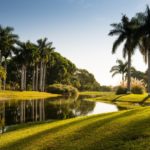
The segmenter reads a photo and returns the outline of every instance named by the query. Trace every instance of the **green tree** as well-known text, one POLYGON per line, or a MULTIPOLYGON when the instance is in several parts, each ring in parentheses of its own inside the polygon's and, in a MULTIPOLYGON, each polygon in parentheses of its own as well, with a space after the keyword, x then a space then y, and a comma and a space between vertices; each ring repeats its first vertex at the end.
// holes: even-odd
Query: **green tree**
MULTIPOLYGON (((0 66, 2 63, 3 57, 4 59, 4 67, 7 73, 7 60, 10 56, 11 57, 12 54, 15 47, 14 46, 16 43, 18 39, 18 35, 14 34, 13 33, 14 29, 11 27, 2 27, 0 24, 0 66)), ((6 83, 6 79, 5 77, 3 88, 4 86, 4 91, 5 89, 6 83)))
POLYGON ((46 74, 46 69, 47 69, 46 65, 50 59, 50 56, 52 52, 53 52, 55 48, 53 47, 52 46, 52 42, 49 42, 48 43, 47 38, 43 38, 45 39, 41 39, 37 40, 39 50, 40 54, 40 82, 39 89, 40 91, 44 91, 45 86, 46 74))
POLYGON ((34 48, 30 41, 25 42, 27 43, 22 42, 18 42, 19 47, 18 50, 18 55, 16 56, 17 58, 18 63, 21 64, 21 90, 26 90, 27 82, 27 67, 31 64, 33 60, 31 59, 33 58, 32 55, 33 48, 34 48))
POLYGON ((140 26, 137 31, 137 35, 139 38, 139 47, 142 54, 144 57, 146 63, 148 59, 148 68, 147 72, 148 76, 148 93, 150 97, 150 10, 149 6, 147 6, 146 11, 143 13, 138 13, 136 16, 136 20, 137 18, 139 25, 140 23, 140 26))
POLYGON ((112 73, 112 77, 113 77, 118 74, 121 74, 122 76, 122 81, 124 84, 125 76, 126 72, 127 74, 127 67, 128 63, 127 62, 123 62, 123 61, 119 59, 116 61, 117 65, 113 66, 110 71, 112 73))
POLYGON ((132 54, 134 54, 135 47, 137 46, 137 42, 135 36, 136 29, 137 27, 136 23, 134 19, 129 20, 125 15, 123 15, 121 21, 121 23, 117 23, 117 24, 115 23, 110 25, 114 28, 109 32, 110 37, 111 36, 115 36, 114 35, 118 36, 118 37, 113 44, 112 53, 114 54, 116 51, 118 47, 121 43, 124 43, 123 49, 122 52, 123 50, 123 55, 125 58, 127 54, 128 58, 128 81, 127 86, 129 94, 131 91, 131 58, 132 54))

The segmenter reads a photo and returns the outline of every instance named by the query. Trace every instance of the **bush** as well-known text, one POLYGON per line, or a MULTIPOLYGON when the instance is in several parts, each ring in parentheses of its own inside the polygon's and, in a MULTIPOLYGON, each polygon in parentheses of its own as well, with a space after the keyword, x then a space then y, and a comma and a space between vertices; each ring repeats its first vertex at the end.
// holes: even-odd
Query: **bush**
POLYGON ((131 89, 131 92, 134 94, 143 94, 144 92, 144 91, 143 87, 139 86, 135 85, 137 86, 133 86, 131 89))
POLYGON ((58 94, 66 95, 69 96, 73 96, 78 94, 78 90, 74 87, 69 85, 55 84, 51 85, 50 84, 47 88, 47 92, 58 94))
POLYGON ((119 86, 116 91, 116 93, 117 95, 122 94, 127 94, 127 88, 123 86, 119 86))

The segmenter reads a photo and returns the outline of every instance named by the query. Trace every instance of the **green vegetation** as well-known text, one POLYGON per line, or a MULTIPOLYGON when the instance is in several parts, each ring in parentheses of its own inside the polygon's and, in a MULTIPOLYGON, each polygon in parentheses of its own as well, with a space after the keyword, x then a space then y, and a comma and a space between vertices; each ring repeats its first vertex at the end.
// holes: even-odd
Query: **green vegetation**
POLYGON ((78 90, 72 86, 59 84, 52 84, 54 85, 49 85, 47 88, 47 92, 59 94, 65 95, 72 96, 78 95, 78 90))
POLYGON ((26 91, 22 92, 18 91, 0 91, 0 100, 16 99, 22 100, 23 99, 37 99, 46 98, 60 96, 57 94, 53 94, 44 92, 30 91, 26 91))
POLYGON ((93 101, 100 101, 108 103, 114 103, 121 109, 131 109, 147 105, 147 103, 150 103, 150 98, 147 93, 141 94, 123 94, 117 95, 113 92, 81 92, 80 95, 84 95, 89 96, 88 100, 93 101))
MULTIPOLYGON (((147 93, 143 94, 125 94, 117 95, 113 92, 96 92, 97 97, 93 98, 90 98, 90 100, 101 101, 105 101, 112 102, 116 101, 123 102, 121 101, 125 102, 129 102, 140 103, 144 101, 145 102, 146 102, 150 101, 150 96, 149 98, 147 93)), ((93 93, 93 96, 95 92, 94 92, 83 92, 79 94, 84 95, 91 95, 91 93, 93 93)))
POLYGON ((127 88, 123 86, 118 86, 116 92, 117 95, 122 94, 127 94, 127 88))
POLYGON ((39 149, 68 150, 72 149, 74 150, 78 149, 87 150, 95 150, 104 149, 111 150, 134 149, 139 150, 143 149, 148 150, 150 145, 150 125, 149 127, 150 121, 149 117, 150 115, 150 110, 150 107, 140 108, 127 111, 121 111, 116 113, 112 113, 100 115, 96 115, 88 117, 82 117, 53 122, 51 123, 46 123, 34 125, 27 125, 23 127, 17 128, 18 129, 6 133, 0 136, 0 150, 7 149, 12 150, 19 149, 28 149, 32 150, 39 149))
POLYGON ((116 63, 119 64, 114 66, 113 66, 110 71, 112 73, 112 77, 113 77, 118 74, 121 74, 122 76, 122 82, 124 82, 125 78, 125 74, 127 74, 127 67, 128 63, 126 62, 121 61, 123 60, 117 59, 116 63))
POLYGON ((115 53, 118 47, 122 43, 124 44, 122 52, 123 52, 123 57, 129 56, 128 57, 128 62, 127 81, 127 85, 128 93, 132 92, 131 91, 131 58, 134 53, 136 49, 137 46, 144 57, 144 59, 146 63, 148 62, 147 81, 148 89, 148 93, 150 96, 150 50, 150 43, 149 45, 150 39, 150 28, 149 30, 150 22, 150 9, 148 5, 145 12, 140 12, 136 13, 136 15, 130 19, 125 15, 122 16, 121 22, 111 24, 112 28, 113 28, 109 33, 110 36, 112 36, 116 35, 117 37, 117 38, 113 44, 112 51, 113 55, 115 53))

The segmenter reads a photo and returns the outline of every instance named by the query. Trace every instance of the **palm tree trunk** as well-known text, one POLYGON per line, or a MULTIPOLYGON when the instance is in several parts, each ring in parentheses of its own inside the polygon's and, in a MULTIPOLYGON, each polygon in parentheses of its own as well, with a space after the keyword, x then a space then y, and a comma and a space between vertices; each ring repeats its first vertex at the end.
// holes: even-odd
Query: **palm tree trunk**
POLYGON ((124 87, 124 74, 122 72, 122 81, 124 87))
POLYGON ((24 68, 24 90, 26 90, 26 85, 27 87, 26 82, 26 73, 27 75, 26 70, 26 65, 24 68))
POLYGON ((21 74, 21 89, 23 92, 24 88, 24 65, 22 65, 21 74))
POLYGON ((46 75, 46 64, 44 64, 43 71, 43 90, 42 91, 46 90, 45 89, 45 85, 46 75))
POLYGON ((148 96, 150 96, 150 49, 148 52, 148 96))
POLYGON ((37 92, 38 88, 38 84, 39 78, 38 80, 39 76, 38 78, 39 72, 38 63, 36 66, 36 78, 35 89, 37 92))
POLYGON ((35 68, 34 66, 33 71, 32 84, 32 89, 34 92, 35 88, 35 68))
MULTIPOLYGON (((7 89, 6 88, 6 79, 4 79, 3 84, 3 90, 7 89)), ((7 74, 7 61, 5 57, 5 62, 4 67, 7 74)), ((6 75, 6 77, 7 77, 7 76, 6 75)))
POLYGON ((128 51, 128 75, 127 80, 128 78, 127 83, 128 94, 129 93, 131 93, 131 53, 132 52, 128 51))
POLYGON ((41 60, 40 71, 40 88, 39 86, 40 91, 42 91, 43 79, 43 62, 41 60))

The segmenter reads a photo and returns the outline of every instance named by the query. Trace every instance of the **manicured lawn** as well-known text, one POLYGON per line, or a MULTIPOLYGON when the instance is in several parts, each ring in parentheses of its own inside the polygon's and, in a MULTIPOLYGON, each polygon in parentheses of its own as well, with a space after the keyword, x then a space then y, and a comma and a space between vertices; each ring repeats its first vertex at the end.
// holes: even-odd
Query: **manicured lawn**
POLYGON ((15 99, 37 99, 44 98, 55 97, 59 95, 57 94, 53 94, 44 92, 30 91, 22 91, 24 92, 16 91, 0 91, 0 100, 15 99))
POLYGON ((0 136, 0 150, 6 149, 13 150, 21 149, 26 150, 46 149, 55 150, 130 150, 149 150, 150 144, 150 107, 140 108, 112 113, 100 115, 96 115, 87 117, 82 117, 71 119, 40 124, 32 125, 27 125, 16 130, 8 132, 0 136))
POLYGON ((94 101, 99 101, 111 103, 115 103, 119 108, 124 109, 131 109, 135 108, 140 107, 148 103, 150 103, 150 98, 147 93, 143 94, 133 94, 117 95, 113 92, 81 92, 80 95, 84 95, 88 96, 92 95, 91 96, 90 98, 87 98, 87 100, 94 101), (139 103, 143 105, 139 105, 136 103, 139 103), (92 97, 95 95, 97 97, 92 97))
POLYGON ((110 101, 114 102, 112 101, 127 102, 132 102, 136 103, 141 102, 150 102, 150 96, 149 98, 147 97, 148 95, 147 93, 143 94, 133 94, 117 95, 113 92, 81 92, 80 95, 96 95, 96 97, 94 98, 89 98, 90 100, 97 101, 110 101))

